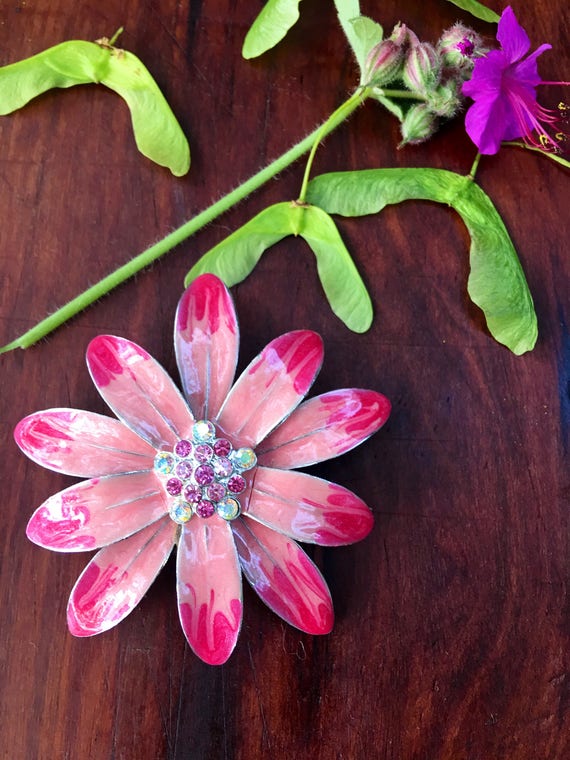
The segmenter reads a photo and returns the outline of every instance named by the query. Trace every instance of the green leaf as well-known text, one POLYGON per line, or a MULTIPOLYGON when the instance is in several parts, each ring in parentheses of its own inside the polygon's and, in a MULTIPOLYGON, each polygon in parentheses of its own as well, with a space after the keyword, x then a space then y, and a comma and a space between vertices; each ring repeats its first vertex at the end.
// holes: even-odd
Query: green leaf
POLYGON ((515 249, 501 218, 489 198, 480 187, 466 177, 447 171, 435 169, 377 169, 320 175, 310 182, 307 195, 308 200, 330 213, 352 216, 376 213, 387 205, 413 199, 423 199, 451 205, 462 218, 471 236, 470 261, 470 273, 467 286, 470 298, 483 310, 490 333, 517 355, 533 349, 537 336, 537 322, 531 295, 515 249))
POLYGON ((361 84, 365 84, 364 79, 367 57, 373 47, 382 41, 383 35, 383 29, 378 23, 365 16, 360 16, 350 21, 353 30, 353 34, 349 40, 358 63, 361 74, 361 84))
POLYGON ((359 66, 361 77, 361 85, 363 82, 367 57, 372 48, 383 39, 383 28, 376 22, 361 14, 358 0, 335 0, 335 4, 339 21, 359 66))
POLYGON ((299 19, 299 7, 300 0, 268 0, 262 10, 254 21, 245 38, 242 50, 243 58, 250 59, 256 57, 272 48, 283 39, 289 30, 299 19))
POLYGON ((77 40, 72 40, 57 45, 29 58, 0 68, 0 115, 8 114, 20 108, 37 96, 53 88, 67 88, 77 84, 101 83, 121 95, 129 107, 137 146, 144 155, 160 165, 166 166, 178 177, 189 171, 190 153, 187 141, 169 106, 153 78, 139 59, 131 53, 107 45, 77 40))
POLYGON ((500 16, 495 12, 476 0, 448 0, 458 7, 468 12, 472 15, 487 22, 498 22, 500 16))
POLYGON ((315 254, 318 274, 329 303, 334 313, 354 332, 363 332, 369 328, 372 320, 372 305, 365 287, 331 217, 320 209, 291 203, 280 203, 268 207, 201 257, 186 276, 185 286, 201 274, 208 272, 217 275, 230 287, 246 278, 254 268, 264 251, 272 245, 289 235, 302 236, 315 254))
POLYGON ((383 95, 383 91, 379 88, 372 88, 371 96, 380 103, 401 122, 404 120, 404 110, 396 103, 383 95))

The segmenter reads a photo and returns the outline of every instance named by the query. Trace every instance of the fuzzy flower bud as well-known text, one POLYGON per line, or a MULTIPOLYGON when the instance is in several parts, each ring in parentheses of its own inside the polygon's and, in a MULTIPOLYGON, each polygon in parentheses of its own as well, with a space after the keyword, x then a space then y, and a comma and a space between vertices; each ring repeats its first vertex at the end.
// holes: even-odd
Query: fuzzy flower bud
POLYGON ((370 86, 382 87, 388 84, 401 75, 403 59, 403 51, 402 46, 390 39, 386 39, 372 48, 367 58, 364 78, 366 83, 370 86))
POLYGON ((435 132, 437 123, 437 117, 430 111, 428 105, 423 104, 414 105, 408 110, 401 124, 402 141, 398 147, 401 147, 407 144, 418 144, 428 139, 435 132))
POLYGON ((427 95, 427 103, 430 111, 440 117, 449 118, 455 116, 461 106, 462 100, 459 90, 459 85, 453 78, 443 84, 439 85, 435 90, 427 95))
POLYGON ((440 81, 442 66, 442 61, 435 49, 431 44, 425 42, 421 42, 412 46, 408 53, 404 67, 403 76, 403 80, 405 84, 412 92, 424 94, 434 90, 438 85, 440 81))
POLYGON ((481 37, 473 30, 460 23, 457 23, 448 30, 444 31, 437 44, 437 50, 442 58, 444 66, 454 69, 462 73, 465 79, 473 67, 475 58, 479 57, 487 51, 483 46, 481 37))

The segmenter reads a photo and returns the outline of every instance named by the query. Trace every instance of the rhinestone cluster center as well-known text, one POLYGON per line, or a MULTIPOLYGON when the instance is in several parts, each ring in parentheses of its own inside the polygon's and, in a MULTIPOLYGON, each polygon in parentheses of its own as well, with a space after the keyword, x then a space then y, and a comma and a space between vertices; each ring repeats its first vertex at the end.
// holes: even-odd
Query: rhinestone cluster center
POLYGON ((247 481, 243 474, 255 467, 257 460, 254 451, 250 448, 235 449, 227 438, 218 436, 214 424, 208 420, 199 420, 193 424, 190 438, 178 440, 171 451, 162 450, 157 453, 154 462, 154 471, 161 479, 169 499, 169 515, 176 524, 186 524, 195 514, 204 519, 216 514, 226 520, 233 520, 240 514, 241 506, 238 496, 247 489, 247 481))

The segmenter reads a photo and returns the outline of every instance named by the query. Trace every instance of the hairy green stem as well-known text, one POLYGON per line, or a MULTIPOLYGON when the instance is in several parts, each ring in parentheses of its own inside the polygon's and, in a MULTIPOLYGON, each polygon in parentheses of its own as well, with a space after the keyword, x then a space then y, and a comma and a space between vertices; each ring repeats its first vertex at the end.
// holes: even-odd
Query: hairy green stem
POLYGON ((348 117, 370 95, 370 88, 358 88, 350 98, 340 105, 322 125, 317 131, 316 135, 307 160, 301 188, 298 199, 298 203, 304 203, 306 196, 310 174, 315 155, 318 148, 324 137, 327 135, 348 117))
POLYGON ((316 146, 327 135, 343 122, 355 109, 362 99, 363 91, 358 91, 331 115, 325 122, 306 137, 264 168, 210 206, 169 234, 87 289, 13 341, 0 349, 2 353, 18 348, 26 348, 34 344, 113 289, 149 265, 218 217, 286 168, 305 153, 316 146))
POLYGON ((467 177, 471 180, 474 180, 478 167, 481 157, 481 153, 478 152, 475 158, 469 173, 467 177))

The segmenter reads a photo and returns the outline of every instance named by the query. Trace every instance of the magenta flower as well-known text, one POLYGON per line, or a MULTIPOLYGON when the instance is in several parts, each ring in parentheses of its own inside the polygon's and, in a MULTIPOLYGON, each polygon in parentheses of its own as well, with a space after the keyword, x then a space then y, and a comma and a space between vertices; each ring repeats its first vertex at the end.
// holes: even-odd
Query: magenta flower
POLYGON ((231 386, 238 355, 238 327, 231 297, 220 279, 206 274, 193 281, 179 302, 175 324, 175 348, 185 399, 159 364, 138 345, 119 337, 99 336, 87 348, 87 362, 94 384, 119 420, 81 410, 53 409, 29 415, 16 426, 15 438, 22 451, 40 465, 62 473, 89 478, 52 496, 34 512, 27 529, 28 538, 42 547, 67 553, 100 548, 73 587, 67 609, 68 628, 76 636, 92 636, 115 626, 138 604, 176 545, 178 606, 182 628, 193 651, 207 663, 220 664, 228 659, 236 643, 242 619, 241 571, 264 602, 287 622, 311 634, 327 634, 333 625, 331 596, 320 572, 295 541, 331 546, 351 543, 366 537, 374 524, 370 510, 357 496, 343 487, 294 470, 347 452, 377 430, 389 416, 389 400, 374 391, 347 389, 324 394, 299 405, 323 363, 322 341, 316 333, 300 330, 275 338, 231 386))
POLYGON ((503 12, 498 24, 497 39, 501 45, 501 49, 492 51, 476 60, 471 78, 462 85, 462 92, 475 101, 467 111, 465 123, 467 133, 482 154, 496 154, 502 141, 523 138, 525 142, 547 150, 558 150, 558 143, 549 133, 557 122, 556 114, 537 104, 537 86, 545 83, 538 74, 537 57, 552 46, 545 43, 531 54, 525 57, 530 47, 530 39, 518 22, 510 5, 503 12))

